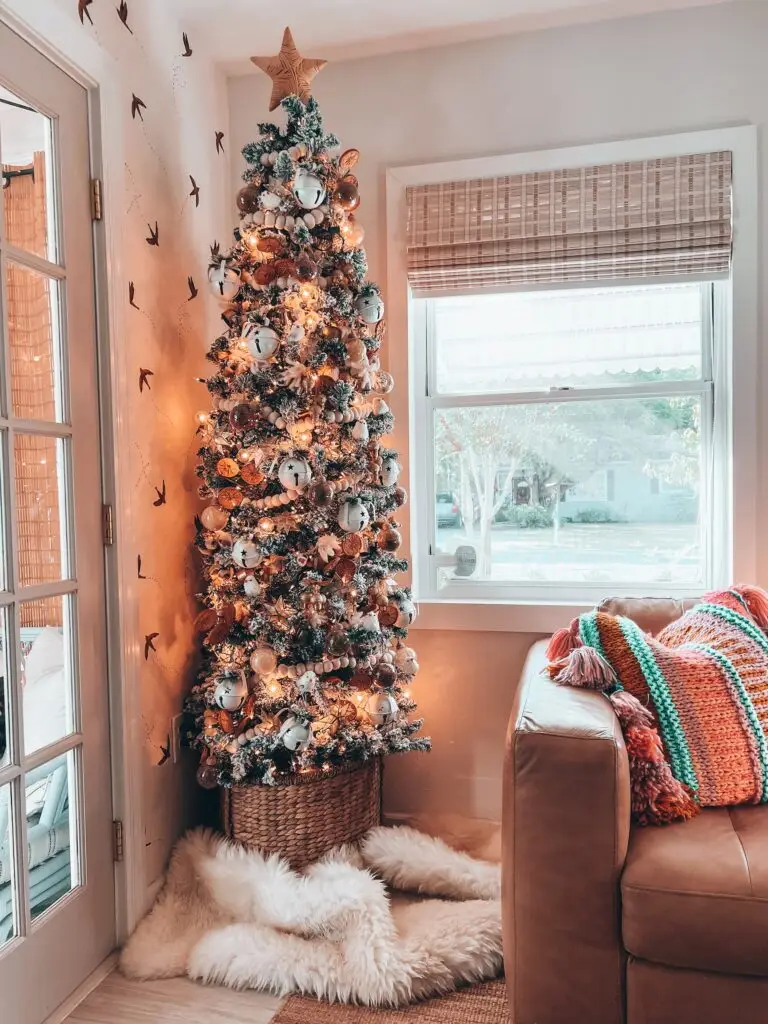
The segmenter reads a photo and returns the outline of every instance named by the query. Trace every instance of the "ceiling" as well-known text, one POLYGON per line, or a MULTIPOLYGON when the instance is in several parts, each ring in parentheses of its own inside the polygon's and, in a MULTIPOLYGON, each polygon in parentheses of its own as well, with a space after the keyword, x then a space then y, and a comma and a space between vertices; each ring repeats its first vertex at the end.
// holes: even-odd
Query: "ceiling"
POLYGON ((254 54, 272 54, 278 50, 284 26, 290 23, 298 48, 304 55, 335 60, 439 45, 564 24, 621 17, 650 11, 710 4, 720 0, 470 0, 293 0, 285 6, 272 0, 227 0, 226 7, 221 0, 164 0, 190 36, 196 32, 197 42, 231 74, 256 72, 248 57, 254 54))

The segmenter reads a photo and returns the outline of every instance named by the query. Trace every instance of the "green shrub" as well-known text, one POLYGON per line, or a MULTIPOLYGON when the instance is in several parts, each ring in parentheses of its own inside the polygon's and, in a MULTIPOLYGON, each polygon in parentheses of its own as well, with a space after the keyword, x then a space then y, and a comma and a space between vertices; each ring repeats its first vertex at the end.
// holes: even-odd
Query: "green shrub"
POLYGON ((496 517, 496 522, 505 522, 523 529, 543 529, 553 526, 552 510, 543 506, 523 505, 516 505, 511 499, 507 499, 496 517))

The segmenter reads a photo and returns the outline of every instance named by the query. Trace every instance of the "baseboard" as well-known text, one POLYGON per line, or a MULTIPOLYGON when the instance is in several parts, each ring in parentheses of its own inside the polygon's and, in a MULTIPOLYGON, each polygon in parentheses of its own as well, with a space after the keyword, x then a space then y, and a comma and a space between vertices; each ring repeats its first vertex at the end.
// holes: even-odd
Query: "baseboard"
POLYGON ((69 998, 62 1003, 42 1024, 63 1024, 74 1011, 108 976, 116 967, 118 959, 118 952, 113 952, 98 966, 72 994, 69 998))

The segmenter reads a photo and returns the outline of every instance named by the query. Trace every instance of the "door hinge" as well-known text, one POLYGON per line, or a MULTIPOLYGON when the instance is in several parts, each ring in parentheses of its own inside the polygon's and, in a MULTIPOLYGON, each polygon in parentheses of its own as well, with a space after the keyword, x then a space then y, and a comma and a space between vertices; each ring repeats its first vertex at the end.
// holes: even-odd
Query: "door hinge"
POLYGON ((114 519, 113 506, 110 504, 104 504, 102 507, 102 520, 103 542, 104 546, 112 546, 114 543, 114 519))
POLYGON ((102 221, 103 217, 102 194, 102 181, 98 178, 91 179, 91 191, 92 219, 97 222, 102 221))
POLYGON ((120 820, 113 820, 113 859, 115 863, 122 863, 124 859, 124 851, 123 822, 120 820))

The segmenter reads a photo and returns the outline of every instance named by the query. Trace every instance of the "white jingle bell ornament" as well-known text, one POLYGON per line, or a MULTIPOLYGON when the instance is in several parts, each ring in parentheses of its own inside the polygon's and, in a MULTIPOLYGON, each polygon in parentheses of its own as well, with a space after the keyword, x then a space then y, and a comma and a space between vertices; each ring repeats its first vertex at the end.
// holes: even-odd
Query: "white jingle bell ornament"
POLYGON ((400 465, 394 456, 388 456, 383 460, 380 473, 380 480, 382 485, 388 487, 396 484, 401 471, 400 465))
POLYGON ((379 726, 386 724, 394 718, 398 711, 398 705, 393 695, 385 692, 375 692, 369 697, 366 703, 366 711, 371 721, 374 725, 379 726))
POLYGON ((279 737, 286 748, 293 752, 301 752, 309 746, 312 736, 310 722, 290 715, 285 721, 279 731, 279 737))
POLYGON ((395 597, 393 601, 398 610, 398 617, 395 624, 398 627, 404 628, 410 626, 416 618, 416 608, 414 602, 407 596, 395 597))
POLYGON ((242 673, 236 676, 223 678, 217 685, 214 692, 214 698, 216 703, 221 709, 232 712, 240 709, 248 696, 248 689, 245 677, 242 673))
POLYGON ((298 490, 307 486, 312 479, 312 471, 308 462, 302 458, 286 458, 280 465, 278 471, 278 478, 281 485, 287 490, 298 490))
POLYGON ((250 569, 256 568, 261 562, 263 557, 260 548, 252 541, 243 539, 239 539, 234 544, 232 550, 232 558, 235 563, 243 568, 250 569))
POLYGON ((226 260, 221 260, 219 264, 213 266, 209 269, 208 276, 209 283, 214 294, 223 301, 231 301, 240 289, 240 276, 238 272, 228 266, 226 260))
POLYGON ((314 210, 322 204, 326 195, 326 190, 318 176, 306 169, 299 169, 294 179, 292 190, 298 204, 305 210, 314 210))
POLYGON ((253 323, 249 323, 243 328, 242 338, 246 343, 250 357, 257 363, 266 362, 276 352, 280 342, 280 338, 276 331, 271 327, 253 323))
POLYGON ((351 497, 344 500, 340 506, 337 519, 338 523, 342 530, 349 533, 359 532, 365 529, 370 520, 370 515, 366 507, 358 497, 351 497))
POLYGON ((384 315, 384 303, 379 293, 374 289, 365 292, 357 298, 354 305, 356 311, 367 324, 374 324, 380 322, 384 315))

